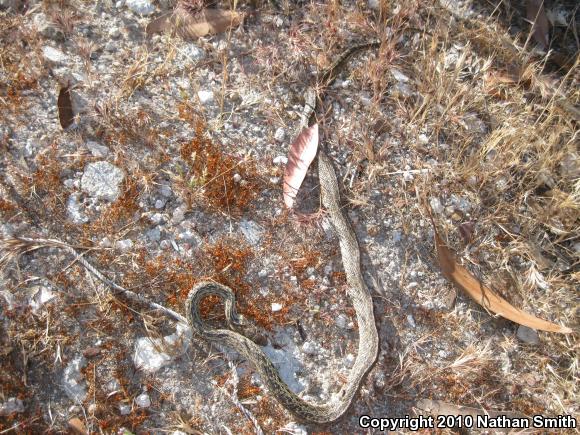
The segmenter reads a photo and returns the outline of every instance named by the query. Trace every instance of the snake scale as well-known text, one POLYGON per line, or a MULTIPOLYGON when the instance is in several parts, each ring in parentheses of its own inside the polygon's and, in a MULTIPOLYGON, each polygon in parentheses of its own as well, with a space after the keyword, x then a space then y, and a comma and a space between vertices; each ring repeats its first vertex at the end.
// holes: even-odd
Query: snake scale
MULTIPOLYGON (((347 382, 330 402, 323 404, 308 403, 290 390, 286 383, 281 379, 277 370, 258 345, 248 338, 233 329, 219 329, 208 326, 200 317, 199 302, 208 295, 216 295, 224 301, 227 322, 232 328, 242 323, 235 309, 235 295, 229 287, 213 282, 201 282, 190 291, 186 303, 186 316, 195 334, 208 341, 233 348, 253 365, 270 392, 285 408, 298 418, 304 421, 316 423, 327 423, 337 420, 349 409, 363 379, 377 358, 379 342, 375 321, 371 295, 363 279, 360 261, 360 249, 353 229, 341 208, 340 195, 337 179, 331 160, 321 148, 318 154, 318 171, 322 204, 327 211, 339 240, 341 255, 348 286, 348 295, 355 310, 359 332, 359 340, 357 357, 349 374, 347 382)), ((335 78, 338 70, 351 55, 364 49, 378 47, 378 43, 372 42, 354 46, 348 49, 324 72, 318 76, 316 83, 307 90, 302 127, 313 124, 318 103, 322 100, 323 91, 317 95, 317 86, 327 87, 335 78)))

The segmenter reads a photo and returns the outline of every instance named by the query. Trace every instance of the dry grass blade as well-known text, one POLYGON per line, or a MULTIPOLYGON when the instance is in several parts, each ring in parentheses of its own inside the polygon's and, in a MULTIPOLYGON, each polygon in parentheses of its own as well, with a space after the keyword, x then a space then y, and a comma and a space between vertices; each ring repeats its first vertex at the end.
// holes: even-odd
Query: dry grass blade
POLYGON ((62 128, 65 129, 71 125, 74 121, 74 113, 72 105, 72 101, 70 93, 70 88, 67 86, 63 86, 60 90, 57 102, 59 118, 60 123, 62 128))
POLYGON ((536 42, 542 46, 542 48, 547 49, 549 45, 549 35, 550 25, 544 7, 544 0, 527 0, 526 10, 527 18, 532 24, 532 34, 536 42))
POLYGON ((318 124, 315 124, 310 127, 303 129, 299 136, 295 139, 290 148, 288 158, 288 162, 285 170, 283 194, 285 204, 288 208, 292 208, 297 193, 306 175, 308 169, 315 157, 317 152, 319 139, 318 132, 318 124))
POLYGON ((163 15, 147 25, 146 32, 148 36, 158 33, 168 32, 178 35, 184 39, 194 39, 208 35, 221 33, 240 24, 244 14, 229 10, 209 9, 203 10, 194 14, 179 6, 172 12, 163 15))
POLYGON ((513 306, 490 288, 484 284, 456 261, 454 253, 447 247, 437 232, 435 224, 431 217, 433 228, 438 258, 443 275, 482 306, 492 312, 519 324, 535 329, 551 332, 566 333, 571 333, 572 329, 540 319, 513 306))

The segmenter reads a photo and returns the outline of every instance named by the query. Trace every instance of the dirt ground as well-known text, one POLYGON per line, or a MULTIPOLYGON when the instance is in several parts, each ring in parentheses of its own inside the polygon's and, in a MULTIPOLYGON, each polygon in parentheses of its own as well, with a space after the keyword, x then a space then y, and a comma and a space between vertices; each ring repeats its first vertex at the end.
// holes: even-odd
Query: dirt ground
MULTIPOLYGON (((461 412, 460 406, 518 417, 578 416, 578 335, 534 331, 483 309, 442 275, 428 209, 442 238, 457 253, 458 262, 515 306, 539 318, 577 330, 580 251, 580 202, 578 8, 573 1, 546 1, 543 9, 534 9, 535 1, 369 1, 209 3, 165 0, 35 1, 2 0, 0 4, 0 237, 0 433, 313 433, 372 433, 358 424, 360 416, 401 418, 419 415, 427 399, 447 404, 446 412, 461 412), (294 211, 286 209, 281 195, 288 148, 298 132, 306 88, 350 45, 373 40, 381 41, 380 48, 355 54, 326 91, 320 119, 321 142, 333 161, 342 189, 342 199, 361 246, 365 279, 373 294, 380 353, 346 416, 323 427, 297 421, 270 395, 252 366, 230 349, 211 347, 159 311, 115 294, 69 254, 52 246, 13 256, 6 242, 13 236, 58 239, 80 248, 84 257, 108 278, 143 297, 184 315, 184 302, 194 283, 210 279, 230 286, 236 293, 239 312, 258 326, 256 338, 292 390, 310 402, 327 403, 345 382, 358 350, 358 334, 336 237, 320 205, 316 163, 310 168, 294 211), (194 15, 206 7, 243 13, 242 23, 212 36, 190 37, 169 32, 147 35, 147 24, 178 6, 194 15)), ((217 323, 223 318, 223 306, 212 298, 202 305, 203 314, 217 323)), ((440 427, 423 433, 470 431, 440 427)))

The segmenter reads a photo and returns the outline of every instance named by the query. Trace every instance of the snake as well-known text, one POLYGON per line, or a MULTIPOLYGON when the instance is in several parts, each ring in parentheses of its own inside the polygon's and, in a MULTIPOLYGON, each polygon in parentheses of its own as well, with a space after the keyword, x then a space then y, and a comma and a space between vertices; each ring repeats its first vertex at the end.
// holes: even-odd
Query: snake
MULTIPOLYGON (((322 205, 326 210, 339 241, 341 256, 347 282, 347 293, 356 313, 359 335, 357 356, 346 381, 338 393, 325 403, 320 404, 307 402, 292 391, 281 378, 278 371, 262 350, 255 342, 236 330, 245 323, 237 312, 235 295, 231 288, 215 282, 203 281, 195 285, 190 291, 186 300, 186 316, 194 334, 209 342, 232 348, 253 365, 268 390, 285 409, 302 421, 321 424, 333 422, 343 416, 350 407, 357 393, 361 383, 377 359, 379 344, 371 294, 363 278, 360 257, 360 248, 354 231, 341 206, 340 192, 336 174, 331 159, 321 147, 318 152, 318 172, 322 205), (199 304, 206 296, 217 296, 223 301, 227 328, 213 327, 204 322, 200 313, 199 304)), ((316 110, 323 98, 324 92, 316 89, 324 89, 330 85, 335 78, 340 67, 354 54, 362 50, 380 46, 378 42, 370 42, 352 46, 345 50, 330 67, 318 76, 315 83, 308 88, 305 94, 305 103, 300 128, 308 127, 316 122, 316 110)))

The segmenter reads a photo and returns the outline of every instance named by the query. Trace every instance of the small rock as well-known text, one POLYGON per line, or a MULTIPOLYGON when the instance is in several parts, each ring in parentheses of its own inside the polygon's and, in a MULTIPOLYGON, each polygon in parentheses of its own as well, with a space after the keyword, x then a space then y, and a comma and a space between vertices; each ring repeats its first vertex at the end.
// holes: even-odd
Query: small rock
POLYGON ((161 232, 159 228, 157 227, 156 227, 152 229, 148 231, 147 230, 146 236, 151 242, 155 242, 159 241, 161 236, 161 232))
POLYGON ((20 413, 24 412, 24 405, 21 399, 14 398, 9 398, 6 402, 0 403, 0 416, 7 416, 14 413, 20 413))
POLYGON ((276 165, 285 165, 288 163, 288 159, 286 156, 280 155, 282 156, 278 156, 273 159, 273 163, 276 165))
POLYGON ((380 1, 378 0, 367 0, 367 4, 369 8, 369 9, 379 11, 380 9, 380 1))
POLYGON ((119 407, 119 411, 121 415, 129 415, 131 412, 131 406, 127 404, 123 403, 121 403, 117 406, 119 407))
POLYGON ((155 8, 153 4, 148 0, 126 0, 125 5, 132 11, 137 14, 146 16, 151 14, 155 12, 155 8))
POLYGON ((439 199, 435 197, 432 197, 429 202, 432 210, 433 210, 434 213, 439 214, 443 213, 444 209, 444 208, 439 199))
POLYGON ((135 404, 140 407, 143 408, 147 408, 151 405, 151 401, 149 396, 147 393, 143 393, 141 394, 135 398, 135 404))
POLYGON ((407 316, 407 321, 412 328, 414 328, 416 327, 416 323, 414 317, 410 314, 408 315, 407 316))
POLYGON ((156 200, 154 205, 155 209, 159 210, 163 208, 165 205, 167 201, 167 199, 165 198, 161 199, 158 199, 156 200))
POLYGON ((59 50, 49 46, 45 46, 42 50, 43 51, 43 55, 45 59, 56 64, 60 64, 64 63, 67 59, 67 57, 63 52, 59 50))
POLYGON ((202 104, 204 104, 213 100, 214 98, 214 93, 211 91, 200 90, 197 94, 199 99, 202 104))
POLYGON ((240 222, 240 229, 246 239, 251 245, 256 246, 259 242, 262 236, 262 228, 256 223, 252 221, 244 220, 240 222))
POLYGON ((132 240, 130 239, 123 239, 125 240, 120 240, 115 243, 115 248, 123 252, 127 252, 128 251, 132 248, 134 244, 132 240))
POLYGON ((276 131, 274 135, 274 139, 279 142, 283 142, 285 137, 285 132, 284 128, 280 127, 276 130, 276 131))
POLYGON ((171 223, 175 225, 180 223, 184 220, 185 216, 185 212, 187 211, 187 206, 186 204, 182 204, 175 209, 172 215, 171 222, 171 223))
POLYGON ((103 158, 109 153, 109 149, 105 146, 93 141, 88 141, 86 144, 87 149, 90 151, 93 156, 99 158, 103 158))
POLYGON ((67 396, 75 402, 80 403, 85 400, 87 393, 87 388, 80 370, 86 366, 86 360, 82 355, 70 361, 64 371, 63 378, 63 388, 67 396))
POLYGON ((320 350, 318 345, 315 343, 311 341, 306 341, 302 346, 302 351, 305 353, 309 355, 315 355, 319 354, 320 350))
POLYGON ((272 302, 271 307, 272 312, 276 312, 280 311, 283 307, 283 305, 279 303, 273 303, 272 302))
POLYGON ((349 353, 345 357, 345 365, 347 368, 351 368, 354 365, 355 359, 354 355, 353 355, 349 353))
POLYGON ((161 185, 161 186, 159 189, 160 194, 165 197, 168 198, 170 198, 173 194, 171 187, 167 185, 161 185))
POLYGON ((120 186, 124 178, 124 174, 122 170, 104 160, 99 162, 89 163, 86 167, 81 179, 81 189, 93 197, 105 199, 112 202, 118 199, 121 193, 120 186))
POLYGON ((539 336, 536 330, 522 325, 519 325, 516 336, 522 341, 529 344, 535 345, 539 344, 539 336))
POLYGON ((33 294, 29 302, 30 307, 31 306, 33 313, 37 313, 40 309, 44 305, 48 302, 56 297, 56 294, 52 292, 47 288, 43 286, 37 286, 32 288, 33 294))
POLYGON ((233 179, 235 183, 239 183, 242 179, 241 175, 236 173, 236 174, 233 175, 233 179))
POLYGON ((402 82, 405 83, 409 81, 409 77, 408 77, 399 70, 395 68, 391 68, 391 72, 393 76, 398 82, 402 82))
POLYGON ((72 193, 69 197, 66 204, 67 214, 70 220, 75 224, 84 224, 89 222, 89 218, 82 210, 82 205, 79 200, 81 194, 77 193, 72 193))
POLYGON ((343 314, 341 313, 336 317, 335 322, 336 326, 342 329, 346 329, 347 327, 348 321, 347 317, 343 314))

